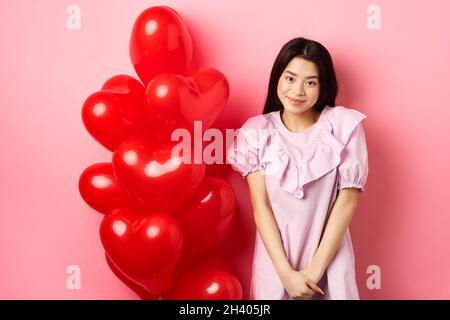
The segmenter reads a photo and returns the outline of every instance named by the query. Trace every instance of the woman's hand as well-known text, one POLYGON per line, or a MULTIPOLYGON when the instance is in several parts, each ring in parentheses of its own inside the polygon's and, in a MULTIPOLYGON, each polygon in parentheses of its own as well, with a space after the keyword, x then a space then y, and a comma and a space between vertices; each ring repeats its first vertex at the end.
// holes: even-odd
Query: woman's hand
POLYGON ((292 299, 301 300, 308 299, 312 297, 315 293, 319 293, 323 294, 323 292, 309 276, 313 276, 313 272, 307 268, 301 271, 297 271, 292 269, 284 273, 281 277, 282 282, 285 288, 289 295, 292 299))
POLYGON ((311 265, 309 265, 309 266, 302 270, 301 271, 305 276, 311 280, 316 284, 321 280, 323 276, 323 272, 318 268, 315 267, 311 265))

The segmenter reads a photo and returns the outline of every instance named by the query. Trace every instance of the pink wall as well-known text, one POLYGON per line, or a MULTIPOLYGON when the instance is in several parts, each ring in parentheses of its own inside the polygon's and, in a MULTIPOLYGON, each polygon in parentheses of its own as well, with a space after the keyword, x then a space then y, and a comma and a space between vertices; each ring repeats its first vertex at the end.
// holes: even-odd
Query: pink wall
MULTIPOLYGON (((341 87, 338 104, 356 108, 368 116, 365 125, 369 153, 370 171, 367 185, 351 227, 356 257, 358 283, 362 299, 450 299, 450 269, 448 191, 450 153, 448 147, 450 108, 450 90, 444 88, 450 68, 450 44, 443 32, 450 30, 449 1, 323 1, 237 1, 141 1, 81 0, 9 1, 1 0, 0 5, 0 36, 2 43, 0 54, 0 133, 2 137, 0 163, 0 298, 61 299, 135 299, 136 295, 115 278, 105 262, 98 229, 102 216, 87 206, 79 195, 77 182, 81 172, 90 164, 110 160, 112 155, 92 139, 81 123, 81 106, 88 95, 97 90, 108 77, 122 73, 136 76, 128 57, 128 42, 133 23, 140 12, 153 5, 168 5, 182 16, 192 35, 194 46, 194 66, 209 66, 221 70, 228 78, 231 88, 229 103, 215 125, 220 128, 237 128, 248 118, 261 112, 271 66, 278 51, 287 40, 299 36, 310 37, 323 43, 333 55, 341 87), (81 8, 81 30, 70 30, 66 28, 67 8, 72 3, 81 8), (81 267, 81 290, 69 290, 66 286, 68 264, 81 267), (381 30, 369 30, 366 24, 369 14, 365 12, 372 3, 381 8, 381 30), (370 290, 366 285, 369 265, 380 266, 382 288, 370 290)), ((246 243, 237 250, 223 250, 225 257, 232 257, 238 276, 247 292, 254 229, 245 181, 233 172, 227 179, 238 192, 238 220, 228 239, 232 242, 246 243)))

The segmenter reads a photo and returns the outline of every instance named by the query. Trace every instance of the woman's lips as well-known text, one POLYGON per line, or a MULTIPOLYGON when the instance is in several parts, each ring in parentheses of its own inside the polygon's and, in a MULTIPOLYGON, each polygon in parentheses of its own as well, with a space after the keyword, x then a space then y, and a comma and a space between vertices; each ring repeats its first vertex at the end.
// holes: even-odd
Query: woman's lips
POLYGON ((294 105, 299 105, 306 101, 303 101, 298 99, 294 99, 289 97, 287 97, 290 103, 294 105))

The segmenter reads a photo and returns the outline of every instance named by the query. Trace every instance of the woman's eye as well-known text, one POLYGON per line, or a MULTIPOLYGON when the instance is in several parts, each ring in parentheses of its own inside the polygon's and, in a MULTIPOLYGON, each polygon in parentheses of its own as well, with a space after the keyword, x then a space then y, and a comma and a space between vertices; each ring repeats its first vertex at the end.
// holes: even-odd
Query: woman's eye
POLYGON ((289 76, 288 76, 285 78, 289 81, 292 81, 293 79, 293 77, 289 76))
POLYGON ((313 86, 317 84, 313 81, 308 81, 305 83, 309 86, 313 86))

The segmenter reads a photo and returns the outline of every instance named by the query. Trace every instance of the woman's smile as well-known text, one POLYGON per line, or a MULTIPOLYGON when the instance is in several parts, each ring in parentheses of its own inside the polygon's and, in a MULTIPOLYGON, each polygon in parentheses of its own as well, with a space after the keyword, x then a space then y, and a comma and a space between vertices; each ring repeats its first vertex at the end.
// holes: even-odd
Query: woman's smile
POLYGON ((293 105, 298 106, 305 102, 305 101, 299 99, 295 99, 288 96, 287 97, 289 102, 293 105))

